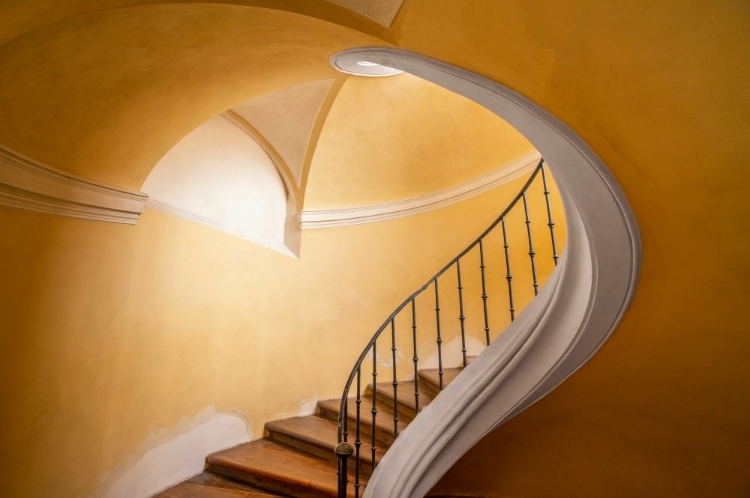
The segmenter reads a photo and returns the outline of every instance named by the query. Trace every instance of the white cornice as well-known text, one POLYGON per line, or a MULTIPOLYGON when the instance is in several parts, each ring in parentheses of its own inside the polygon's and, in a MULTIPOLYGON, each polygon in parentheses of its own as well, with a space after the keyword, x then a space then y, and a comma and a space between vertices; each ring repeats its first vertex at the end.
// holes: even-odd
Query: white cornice
POLYGON ((302 211, 301 224, 302 229, 310 229, 339 227, 363 224, 400 218, 421 213, 448 206, 481 194, 529 173, 538 163, 541 158, 539 152, 533 151, 491 172, 459 185, 434 193, 410 199, 388 203, 346 209, 302 211))
POLYGON ((33 212, 100 221, 128 224, 135 224, 143 211, 145 202, 148 196, 144 193, 136 192, 84 179, 70 174, 57 171, 4 148, 0 147, 0 206, 4 206, 33 212))
POLYGON ((169 204, 158 200, 152 197, 147 200, 146 205, 147 207, 158 211, 221 231, 239 238, 274 250, 292 258, 298 259, 298 256, 288 247, 284 244, 269 240, 250 237, 239 228, 192 212, 169 204))

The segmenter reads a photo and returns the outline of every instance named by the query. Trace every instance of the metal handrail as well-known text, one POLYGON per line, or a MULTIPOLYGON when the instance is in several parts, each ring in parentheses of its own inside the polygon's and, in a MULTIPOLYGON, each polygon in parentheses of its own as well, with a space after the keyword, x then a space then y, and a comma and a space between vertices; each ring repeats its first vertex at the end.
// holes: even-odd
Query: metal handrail
POLYGON ((502 227, 509 294, 511 321, 515 318, 508 247, 505 218, 518 203, 523 200, 533 277, 534 293, 538 293, 538 284, 534 259, 536 255, 533 246, 526 193, 541 172, 542 177, 551 238, 555 266, 558 259, 553 221, 544 161, 542 158, 520 191, 501 214, 491 223, 487 229, 461 252, 444 266, 422 286, 401 303, 389 316, 377 330, 357 360, 346 382, 342 395, 338 421, 338 444, 335 451, 339 458, 339 498, 347 497, 348 474, 347 460, 352 454, 356 457, 355 476, 355 496, 359 498, 360 484, 360 431, 361 375, 362 365, 371 349, 373 354, 372 465, 375 466, 375 453, 377 404, 376 383, 377 371, 375 350, 377 341, 385 330, 390 326, 392 339, 394 402, 394 436, 398 436, 398 414, 395 335, 395 317, 411 304, 414 351, 415 397, 416 414, 419 412, 418 362, 416 338, 417 332, 415 299, 433 284, 435 289, 438 353, 440 388, 442 389, 442 364, 440 322, 440 308, 438 292, 438 279, 455 265, 457 269, 462 343, 463 365, 467 364, 464 323, 464 317, 460 260, 478 245, 480 249, 485 332, 488 346, 490 341, 487 313, 487 297, 485 284, 483 239, 499 225, 502 227), (356 440, 354 448, 348 442, 348 405, 350 391, 356 376, 357 381, 356 440))

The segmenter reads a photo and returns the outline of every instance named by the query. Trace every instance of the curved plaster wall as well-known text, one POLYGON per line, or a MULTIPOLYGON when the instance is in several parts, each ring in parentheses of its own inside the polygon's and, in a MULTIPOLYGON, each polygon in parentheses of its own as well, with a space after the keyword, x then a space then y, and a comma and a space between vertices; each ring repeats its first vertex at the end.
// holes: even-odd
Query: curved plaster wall
POLYGON ((162 158, 146 180, 142 189, 151 196, 147 205, 158 210, 203 224, 286 253, 290 252, 283 243, 287 216, 287 196, 285 187, 272 161, 258 144, 232 123, 221 117, 215 117, 194 130, 184 138, 162 158))

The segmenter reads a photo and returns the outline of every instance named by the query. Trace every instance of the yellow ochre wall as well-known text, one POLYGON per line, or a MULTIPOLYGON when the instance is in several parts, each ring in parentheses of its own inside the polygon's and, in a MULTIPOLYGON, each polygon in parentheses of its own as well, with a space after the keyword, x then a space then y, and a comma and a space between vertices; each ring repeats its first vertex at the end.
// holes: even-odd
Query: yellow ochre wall
POLYGON ((127 460, 135 462, 145 449, 142 443, 155 431, 175 427, 182 418, 192 418, 210 404, 218 413, 239 410, 249 421, 254 437, 262 437, 263 422, 297 414, 301 401, 337 397, 358 353, 391 310, 480 232, 520 189, 522 178, 499 189, 449 207, 404 219, 354 227, 305 231, 301 259, 294 259, 202 226, 148 209, 135 227, 75 220, 0 209, 0 275, 1 350, 6 353, 0 368, 4 406, 0 419, 4 430, 0 476, 4 497, 81 497, 98 490, 104 474, 127 460))

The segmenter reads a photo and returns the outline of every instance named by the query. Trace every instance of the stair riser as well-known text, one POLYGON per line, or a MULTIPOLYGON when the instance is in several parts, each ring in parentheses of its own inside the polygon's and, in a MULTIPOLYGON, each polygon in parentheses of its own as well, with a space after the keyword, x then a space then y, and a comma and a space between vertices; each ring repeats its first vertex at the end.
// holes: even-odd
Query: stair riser
MULTIPOLYGON (((398 390, 399 403, 398 404, 398 416, 404 422, 409 423, 418 415, 415 409, 400 401, 408 399, 410 403, 415 399, 413 387, 408 391, 398 390)), ((381 390, 377 393, 378 406, 387 406, 389 410, 393 410, 393 390, 389 389, 381 390)), ((419 409, 422 410, 427 404, 422 395, 427 394, 434 397, 432 390, 421 380, 419 382, 419 409)), ((366 393, 368 396, 372 396, 372 385, 368 385, 366 393)))
MULTIPOLYGON (((333 446, 321 446, 309 441, 305 441, 290 435, 274 431, 269 431, 269 437, 274 440, 292 447, 304 452, 323 459, 333 463, 337 463, 337 457, 334 452, 333 446)), ((372 474, 372 469, 370 448, 363 443, 361 447, 360 467, 360 474, 368 476, 372 474), (367 449, 367 454, 364 450, 367 449)), ((353 457, 348 459, 348 464, 350 471, 354 471, 356 467, 356 462, 353 457)))
MULTIPOLYGON (((209 464, 207 470, 214 473, 238 480, 268 491, 283 494, 297 498, 337 498, 337 491, 333 489, 329 490, 302 488, 290 483, 282 482, 235 469, 218 465, 209 464)), ((354 493, 351 489, 347 496, 354 497, 354 493)))
MULTIPOLYGON (((376 440, 388 446, 391 446, 395 440, 393 433, 393 427, 392 423, 388 429, 378 426, 376 432, 376 440)), ((360 422, 361 438, 369 442, 371 439, 372 428, 371 417, 364 417, 360 422)), ((339 412, 325 409, 326 408, 319 407, 319 414, 330 420, 338 421, 339 412)), ((356 421, 355 415, 349 415, 349 425, 350 429, 355 427, 356 421)), ((353 433, 351 429, 349 433, 353 433)))
POLYGON ((428 394, 434 398, 440 393, 440 389, 438 384, 435 384, 428 380, 424 379, 420 379, 420 389, 424 389, 424 392, 428 394))

